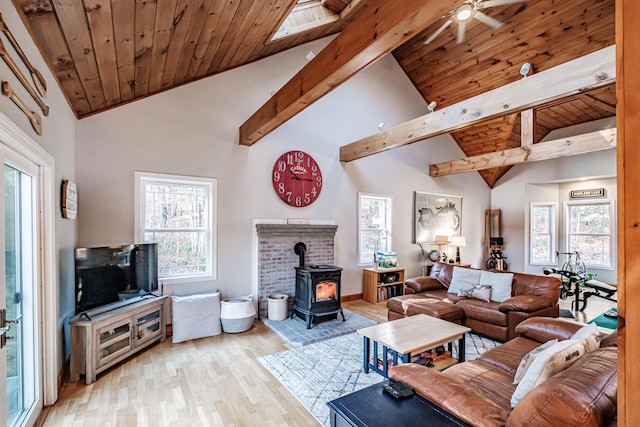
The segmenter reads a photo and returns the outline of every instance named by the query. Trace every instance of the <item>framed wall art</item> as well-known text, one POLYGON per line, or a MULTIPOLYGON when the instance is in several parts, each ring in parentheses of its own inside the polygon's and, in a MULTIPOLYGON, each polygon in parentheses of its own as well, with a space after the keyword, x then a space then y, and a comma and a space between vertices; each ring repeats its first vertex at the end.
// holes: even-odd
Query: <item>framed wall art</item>
POLYGON ((436 236, 453 236, 460 235, 462 222, 462 197, 458 196, 426 193, 416 191, 414 194, 414 243, 429 243, 436 242, 436 236))

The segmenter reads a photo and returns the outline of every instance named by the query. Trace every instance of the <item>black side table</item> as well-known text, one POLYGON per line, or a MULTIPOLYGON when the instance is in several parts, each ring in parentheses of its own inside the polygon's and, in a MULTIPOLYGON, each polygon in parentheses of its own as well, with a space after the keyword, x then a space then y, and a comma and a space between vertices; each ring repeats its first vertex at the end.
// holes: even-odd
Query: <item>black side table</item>
POLYGON ((454 426, 471 427, 415 393, 411 396, 404 399, 396 399, 384 392, 383 386, 393 381, 387 380, 328 402, 330 410, 331 427, 368 427, 383 426, 422 427, 426 426, 433 427, 445 427, 454 426))

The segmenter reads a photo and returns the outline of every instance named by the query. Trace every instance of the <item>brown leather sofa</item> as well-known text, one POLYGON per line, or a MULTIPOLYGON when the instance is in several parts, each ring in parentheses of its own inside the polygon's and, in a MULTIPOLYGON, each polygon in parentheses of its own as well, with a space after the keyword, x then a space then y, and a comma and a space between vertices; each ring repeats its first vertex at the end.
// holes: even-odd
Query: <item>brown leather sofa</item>
POLYGON ((430 315, 463 324, 479 334, 504 342, 516 336, 515 329, 517 325, 527 318, 540 316, 545 317, 559 317, 559 302, 560 280, 556 277, 514 273, 511 289, 511 297, 502 302, 488 302, 472 299, 448 292, 454 269, 454 265, 437 262, 433 265, 429 276, 413 278, 405 281, 405 295, 391 298, 387 301, 388 319, 392 320, 421 313, 430 315))
POLYGON ((512 409, 511 398, 517 386, 513 384, 515 374, 523 356, 546 341, 554 339, 563 340, 568 339, 583 325, 566 319, 532 318, 520 323, 516 329, 519 336, 484 353, 477 359, 459 364, 441 372, 416 364, 402 364, 388 370, 391 379, 409 384, 420 396, 434 403, 463 421, 477 427, 500 426, 515 427, 598 426, 616 426, 617 396, 617 333, 602 337, 599 349, 583 355, 567 368, 557 373, 528 392, 512 409))

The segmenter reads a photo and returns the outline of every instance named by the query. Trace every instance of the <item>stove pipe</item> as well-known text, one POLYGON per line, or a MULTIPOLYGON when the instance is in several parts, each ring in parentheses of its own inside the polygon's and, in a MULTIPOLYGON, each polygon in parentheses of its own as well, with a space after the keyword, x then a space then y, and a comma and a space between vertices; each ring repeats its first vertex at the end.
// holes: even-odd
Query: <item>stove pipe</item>
POLYGON ((306 246, 303 242, 299 242, 294 245, 294 251, 299 257, 299 267, 304 267, 305 263, 305 258, 306 246))

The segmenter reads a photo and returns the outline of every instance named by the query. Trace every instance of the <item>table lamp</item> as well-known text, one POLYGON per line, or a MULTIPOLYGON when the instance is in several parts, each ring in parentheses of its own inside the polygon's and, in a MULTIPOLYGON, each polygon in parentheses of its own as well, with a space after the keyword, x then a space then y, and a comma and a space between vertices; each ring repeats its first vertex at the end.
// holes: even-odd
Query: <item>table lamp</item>
POLYGON ((450 245, 456 247, 456 260, 455 258, 456 263, 460 263, 460 247, 462 247, 466 246, 466 242, 465 237, 461 236, 452 236, 451 238, 450 245))

